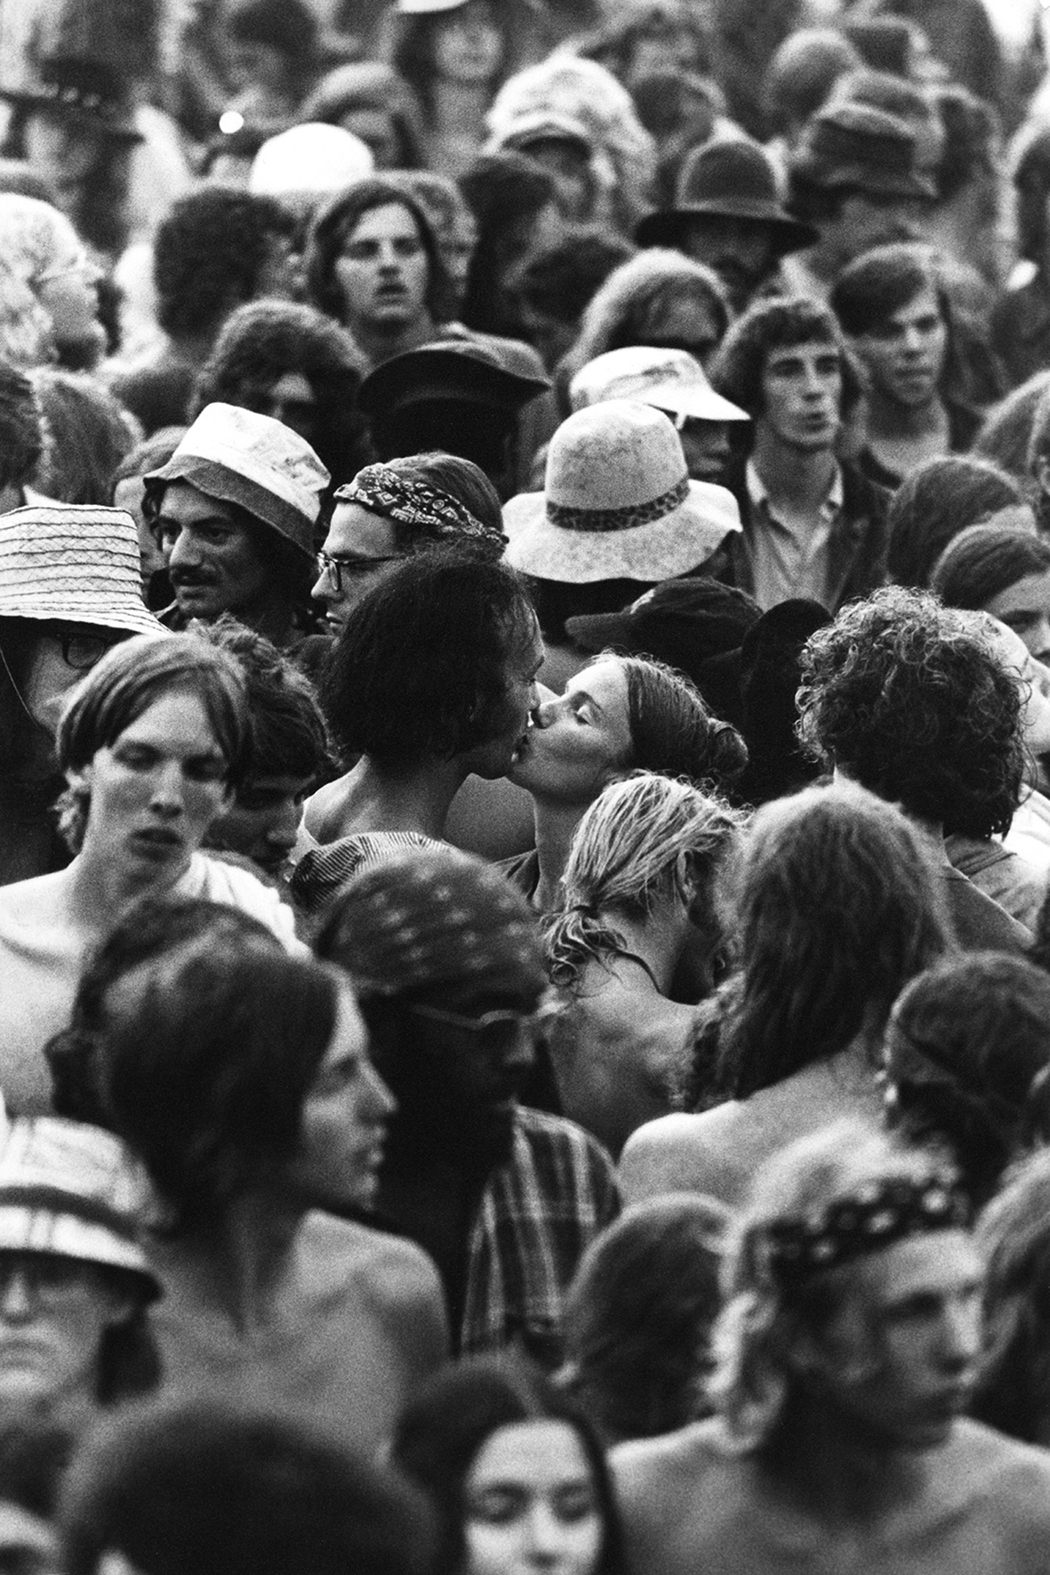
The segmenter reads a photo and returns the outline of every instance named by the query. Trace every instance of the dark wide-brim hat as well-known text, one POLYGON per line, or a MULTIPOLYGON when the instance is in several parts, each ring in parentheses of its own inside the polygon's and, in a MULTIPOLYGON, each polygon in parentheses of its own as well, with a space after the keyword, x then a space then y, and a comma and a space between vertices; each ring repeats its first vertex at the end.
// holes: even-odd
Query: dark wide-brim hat
POLYGON ((551 386, 549 379, 508 366, 508 358, 485 345, 470 342, 442 341, 401 353, 380 364, 362 382, 358 397, 359 408, 370 417, 385 417, 416 404, 446 400, 475 404, 513 415, 551 386))
POLYGON ((768 226, 780 257, 810 246, 818 240, 818 229, 793 217, 781 204, 774 170, 765 152, 756 144, 735 137, 707 144, 691 153, 680 174, 674 207, 647 215, 636 227, 635 238, 640 247, 676 246, 690 220, 696 217, 726 217, 755 222, 768 226))
POLYGON ((16 106, 41 110, 85 132, 102 133, 114 141, 130 144, 140 142, 143 136, 136 123, 134 102, 117 73, 100 63, 73 59, 43 61, 37 80, 14 86, 0 85, 0 98, 16 106))

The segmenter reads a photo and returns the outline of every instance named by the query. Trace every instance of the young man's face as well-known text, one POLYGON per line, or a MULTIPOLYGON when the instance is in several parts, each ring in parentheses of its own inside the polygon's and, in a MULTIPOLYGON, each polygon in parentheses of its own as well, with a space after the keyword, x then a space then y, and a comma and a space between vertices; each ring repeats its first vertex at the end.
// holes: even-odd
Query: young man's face
POLYGON ((856 1427, 858 1436, 889 1447, 923 1449, 943 1443, 969 1402, 981 1349, 981 1263, 967 1232, 953 1229, 909 1238, 859 1259, 851 1269, 851 1288, 818 1342, 825 1399, 856 1427))
POLYGON ((911 409, 923 408, 937 397, 947 350, 947 328, 936 291, 932 286, 926 286, 909 302, 865 334, 857 336, 853 342, 868 371, 874 391, 895 404, 911 409))
POLYGON ((334 262, 334 276, 343 294, 346 322, 375 330, 397 330, 415 322, 425 314, 429 274, 428 258, 412 211, 396 203, 388 203, 366 211, 345 237, 341 252, 334 262))
POLYGON ((762 377, 763 412, 759 419, 759 431, 763 426, 786 447, 804 453, 830 449, 838 434, 841 419, 842 381, 841 355, 835 343, 810 341, 796 345, 775 347, 768 352, 762 377))

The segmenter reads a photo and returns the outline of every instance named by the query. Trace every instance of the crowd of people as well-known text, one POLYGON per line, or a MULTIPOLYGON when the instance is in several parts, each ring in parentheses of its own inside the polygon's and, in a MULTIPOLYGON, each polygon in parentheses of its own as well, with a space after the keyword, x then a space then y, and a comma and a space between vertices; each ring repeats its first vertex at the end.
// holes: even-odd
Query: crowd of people
POLYGON ((886 1575, 1048 1575, 1050 1531, 1050 11, 1020 0, 1008 34, 982 0, 0 0, 0 1561, 23 1575, 886 1575))

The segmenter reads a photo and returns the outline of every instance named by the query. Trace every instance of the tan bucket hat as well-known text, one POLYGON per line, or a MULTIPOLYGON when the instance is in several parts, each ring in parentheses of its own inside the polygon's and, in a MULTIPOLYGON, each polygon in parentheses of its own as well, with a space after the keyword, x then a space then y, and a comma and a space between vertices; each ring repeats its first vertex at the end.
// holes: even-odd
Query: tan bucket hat
POLYGON ((669 416, 653 406, 634 400, 612 399, 574 413, 557 429, 549 445, 544 492, 517 495, 504 507, 504 527, 510 541, 504 557, 511 566, 536 577, 573 584, 623 578, 652 583, 681 575, 706 563, 730 533, 741 531, 738 504, 727 488, 690 479, 681 442, 669 416))

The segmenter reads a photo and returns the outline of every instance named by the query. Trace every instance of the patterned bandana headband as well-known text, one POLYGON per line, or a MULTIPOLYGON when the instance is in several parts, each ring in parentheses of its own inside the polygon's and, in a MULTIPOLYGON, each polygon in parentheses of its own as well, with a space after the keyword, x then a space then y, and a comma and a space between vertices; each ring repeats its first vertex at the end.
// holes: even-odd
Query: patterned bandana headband
POLYGON ((839 1200, 817 1215, 763 1226, 758 1236, 766 1245, 768 1267, 781 1289, 799 1289, 813 1273, 839 1267, 865 1254, 878 1251, 910 1237, 958 1228, 966 1228, 970 1220, 970 1206, 962 1191, 948 1178, 934 1178, 919 1182, 899 1177, 861 1187, 850 1197, 839 1200))
POLYGON ((381 515, 412 527, 425 527, 428 534, 440 538, 470 539, 490 545, 499 557, 506 543, 504 536, 479 520, 458 500, 449 494, 426 483, 409 478, 385 464, 374 464, 361 470, 351 483, 339 488, 334 495, 335 503, 356 503, 381 515))

